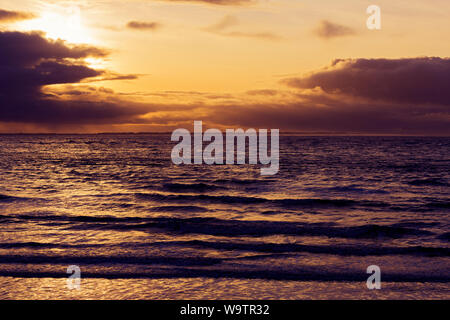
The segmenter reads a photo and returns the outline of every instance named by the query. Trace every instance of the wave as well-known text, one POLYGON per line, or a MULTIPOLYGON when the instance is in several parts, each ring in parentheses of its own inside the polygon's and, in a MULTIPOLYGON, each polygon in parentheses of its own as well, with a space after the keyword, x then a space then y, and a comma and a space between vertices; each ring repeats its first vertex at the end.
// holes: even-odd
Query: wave
MULTIPOLYGON (((94 223, 78 224, 66 227, 69 229, 87 229, 137 230, 148 231, 163 230, 167 232, 182 234, 198 234, 233 237, 244 236, 250 236, 255 237, 273 235, 320 236, 342 238, 362 239, 385 238, 399 238, 407 236, 415 236, 432 235, 432 232, 424 230, 411 228, 379 225, 373 225, 375 224, 345 227, 330 226, 330 224, 310 223, 301 223, 277 221, 259 221, 225 220, 205 217, 189 218, 157 217, 159 218, 107 218, 107 222, 114 222, 112 223, 94 223)), ((86 217, 83 222, 106 222, 98 218, 86 217)), ((75 218, 78 222, 84 218, 75 218)))
POLYGON ((0 202, 7 202, 18 201, 22 201, 29 200, 29 198, 13 196, 8 195, 0 194, 0 202))
POLYGON ((448 241, 450 242, 450 232, 449 232, 442 234, 437 237, 439 240, 443 240, 448 241))
POLYGON ((153 201, 168 202, 202 202, 213 203, 236 204, 271 204, 286 207, 290 207, 294 206, 299 207, 349 207, 353 206, 372 207, 385 207, 390 206, 386 203, 377 201, 365 200, 339 199, 323 199, 317 198, 295 199, 270 199, 259 197, 236 196, 226 195, 206 195, 202 194, 198 195, 172 194, 148 193, 136 193, 135 196, 139 198, 153 201))
POLYGON ((178 206, 160 206, 152 207, 151 210, 157 212, 187 212, 194 213, 205 212, 212 211, 204 207, 198 206, 184 206, 180 205, 178 206))
POLYGON ((214 183, 225 184, 245 185, 258 184, 268 182, 273 182, 277 180, 264 178, 256 179, 244 179, 232 178, 230 179, 218 179, 214 180, 214 183))
POLYGON ((202 195, 204 194, 198 195, 170 194, 147 193, 136 193, 135 196, 139 198, 144 199, 155 201, 168 202, 191 202, 195 201, 199 202, 218 203, 238 203, 245 204, 264 203, 268 201, 267 199, 254 197, 236 196, 229 196, 221 195, 223 196, 202 195))
POLYGON ((402 222, 391 224, 391 226, 400 227, 415 227, 420 228, 435 227, 440 225, 440 223, 438 222, 420 222, 408 221, 404 221, 402 222))
MULTIPOLYGON (((147 243, 126 242, 112 245, 103 244, 66 244, 56 243, 22 242, 0 243, 0 249, 36 248, 39 249, 51 249, 55 248, 64 249, 75 249, 79 248, 90 249, 105 248, 109 247, 117 249, 119 247, 128 250, 131 248, 158 248, 158 249, 171 247, 186 248, 195 248, 233 251, 270 253, 272 255, 259 255, 252 258, 259 258, 257 259, 277 256, 272 254, 289 253, 301 253, 324 254, 344 256, 375 256, 398 255, 423 256, 430 257, 450 257, 450 248, 444 247, 435 247, 413 246, 403 247, 381 246, 355 245, 308 245, 293 243, 242 242, 193 240, 178 241, 162 241, 147 243)), ((111 263, 117 262, 117 259, 112 259, 111 263)), ((246 260, 250 256, 246 256, 241 258, 246 260)), ((233 260, 231 259, 221 259, 224 260, 233 260)))
POLYGON ((2 218, 51 222, 74 222, 70 225, 62 224, 68 229, 90 230, 94 229, 117 230, 136 230, 149 231, 158 229, 181 234, 201 234, 232 237, 239 236, 258 236, 277 235, 320 236, 357 239, 384 238, 399 238, 407 236, 416 236, 433 235, 432 232, 415 228, 404 227, 392 225, 377 225, 373 224, 343 227, 335 226, 331 223, 308 223, 277 221, 263 221, 225 220, 212 217, 179 218, 169 217, 158 217, 154 218, 138 217, 84 216, 35 215, 16 215, 12 216, 0 216, 2 218))
POLYGON ((410 185, 419 186, 449 186, 449 184, 446 180, 439 178, 429 178, 425 179, 418 179, 406 182, 410 185))
POLYGON ((0 219, 21 220, 47 221, 56 222, 78 222, 93 223, 97 222, 106 223, 113 223, 120 222, 124 223, 131 222, 140 222, 148 220, 147 218, 137 217, 123 217, 101 216, 76 216, 54 215, 42 214, 38 212, 33 214, 5 215, 0 215, 0 219))
POLYGON ((51 255, 0 255, 0 264, 70 264, 74 262, 81 264, 128 264, 151 265, 156 264, 163 265, 186 266, 210 266, 216 264, 221 263, 223 259, 217 258, 193 257, 179 257, 157 256, 145 257, 147 256, 133 256, 129 255, 117 256, 81 256, 69 255, 65 256, 51 255))
POLYGON ((423 230, 408 228, 374 225, 368 225, 348 227, 325 227, 320 225, 277 221, 251 221, 229 220, 222 220, 214 218, 196 218, 186 219, 160 218, 152 222, 130 226, 116 225, 111 227, 121 229, 125 226, 126 230, 130 227, 139 229, 154 228, 164 229, 172 232, 183 233, 204 234, 220 236, 260 236, 281 234, 286 235, 311 236, 322 236, 344 238, 353 238, 357 239, 366 238, 400 238, 404 236, 418 235, 429 235, 433 233, 423 230))
POLYGON ((408 255, 434 257, 446 257, 450 256, 450 248, 414 246, 410 247, 392 247, 354 246, 344 246, 328 245, 324 246, 318 245, 306 245, 290 243, 282 243, 244 242, 215 242, 199 240, 193 240, 189 241, 168 241, 155 243, 151 245, 171 246, 194 247, 222 250, 232 250, 258 252, 273 253, 281 253, 302 252, 318 254, 326 254, 346 256, 374 256, 397 255, 408 255))
POLYGON ((326 193, 332 192, 333 193, 345 193, 366 194, 388 194, 389 192, 385 190, 375 189, 371 189, 360 187, 356 185, 347 185, 349 186, 345 186, 323 187, 313 187, 305 188, 306 191, 308 191, 326 193))
POLYGON ((90 245, 70 245, 51 243, 29 242, 14 242, 12 243, 0 243, 0 248, 3 249, 8 249, 29 248, 46 248, 50 249, 55 248, 76 248, 87 247, 90 245))
MULTIPOLYGON (((116 198, 122 201, 129 201, 136 197, 140 201, 144 200, 160 203, 193 204, 198 204, 249 205, 259 205, 290 209, 326 209, 339 208, 360 209, 375 211, 381 210, 422 212, 433 211, 437 211, 450 208, 450 202, 445 198, 434 198, 430 197, 402 203, 390 203, 376 200, 360 199, 338 198, 295 198, 273 199, 255 196, 225 195, 217 195, 203 194, 199 191, 195 194, 183 194, 180 189, 180 193, 168 193, 148 192, 126 193, 96 194, 87 197, 106 198, 116 198)), ((186 188, 183 192, 187 192, 186 188)))
MULTIPOLYGON (((146 278, 153 279, 176 278, 223 278, 246 279, 283 280, 298 281, 332 281, 365 282, 367 279, 367 275, 364 271, 360 273, 348 271, 335 272, 319 268, 306 267, 302 269, 292 270, 241 270, 235 269, 231 270, 216 268, 198 269, 174 267, 172 268, 162 268, 146 271, 126 272, 128 271, 108 271, 104 270, 90 271, 84 271, 82 274, 83 278, 124 279, 137 279, 146 278)), ((412 274, 406 274, 383 272, 383 281, 388 282, 425 282, 446 283, 450 282, 450 276, 443 274, 432 274, 428 273, 412 274)), ((60 272, 56 271, 4 270, 0 270, 0 276, 6 277, 27 278, 67 278, 67 274, 63 271, 60 272)))
POLYGON ((425 204, 426 207, 432 209, 449 209, 450 207, 450 201, 442 199, 436 199, 435 201, 429 202, 425 204))

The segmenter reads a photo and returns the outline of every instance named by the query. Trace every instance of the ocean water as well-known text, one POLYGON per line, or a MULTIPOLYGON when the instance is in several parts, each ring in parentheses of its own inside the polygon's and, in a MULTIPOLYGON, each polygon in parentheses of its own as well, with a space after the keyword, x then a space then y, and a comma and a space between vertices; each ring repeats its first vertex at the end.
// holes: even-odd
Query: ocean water
POLYGON ((123 134, 118 135, 1 135, 0 143, 0 298, 7 299, 278 299, 371 299, 450 299, 450 196, 450 138, 428 137, 324 137, 280 136, 280 172, 273 176, 260 176, 260 165, 173 165, 169 154, 174 144, 169 135, 123 134), (381 268, 381 290, 368 290, 366 268, 375 264, 381 268), (66 285, 68 265, 78 265, 81 271, 81 289, 69 290, 66 285))

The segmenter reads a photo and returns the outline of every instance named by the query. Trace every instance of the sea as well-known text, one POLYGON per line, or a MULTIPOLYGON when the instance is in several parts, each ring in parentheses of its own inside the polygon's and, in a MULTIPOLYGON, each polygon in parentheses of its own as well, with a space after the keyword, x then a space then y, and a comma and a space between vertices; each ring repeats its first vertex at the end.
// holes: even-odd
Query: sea
POLYGON ((172 142, 169 134, 0 135, 0 299, 450 299, 450 137, 365 136, 328 136, 280 135, 280 172, 271 176, 261 176, 260 165, 174 165, 171 159, 172 142), (380 271, 380 289, 368 289, 369 266, 377 266, 380 271), (79 269, 80 285, 73 286, 73 266, 79 269))

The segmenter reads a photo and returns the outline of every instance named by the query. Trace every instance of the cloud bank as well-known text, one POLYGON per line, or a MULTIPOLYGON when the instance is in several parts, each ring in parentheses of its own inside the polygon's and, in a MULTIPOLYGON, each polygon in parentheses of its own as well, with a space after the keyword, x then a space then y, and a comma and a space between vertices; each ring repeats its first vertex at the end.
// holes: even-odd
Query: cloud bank
POLYGON ((120 131, 147 131, 152 130, 167 131, 193 124, 193 120, 203 120, 206 126, 223 128, 234 127, 276 128, 285 131, 372 134, 417 134, 450 135, 450 58, 428 57, 393 59, 337 59, 328 66, 301 77, 287 78, 281 81, 285 86, 284 90, 268 88, 232 94, 217 93, 168 91, 157 93, 150 92, 121 94, 108 89, 90 86, 88 82, 103 80, 134 80, 138 75, 120 75, 108 70, 97 70, 86 64, 84 59, 91 57, 100 58, 108 56, 108 50, 86 45, 70 45, 65 42, 46 39, 42 33, 2 31, 0 36, 0 130, 33 126, 35 131, 76 131, 83 126, 89 126, 94 131, 118 125, 120 131), (135 97, 145 98, 147 102, 143 102, 135 97))
POLYGON ((164 119, 150 116, 148 121, 163 121, 167 123, 183 120, 188 123, 200 119, 196 114, 202 114, 201 120, 213 127, 239 127, 278 128, 284 131, 292 131, 313 133, 388 134, 450 135, 450 58, 420 57, 400 59, 344 59, 336 60, 326 67, 301 77, 283 79, 282 82, 289 88, 284 91, 269 89, 249 91, 240 96, 224 96, 213 99, 204 94, 204 104, 182 118, 177 114, 166 114, 164 119))
POLYGON ((384 101, 394 103, 423 104, 450 105, 450 58, 421 57, 419 58, 391 59, 339 59, 334 61, 330 67, 302 78, 291 78, 283 81, 290 86, 299 89, 321 88, 324 92, 331 94, 342 94, 364 98, 374 101, 384 101))
POLYGON ((47 85, 78 83, 86 79, 101 76, 106 72, 100 70, 96 70, 86 65, 83 59, 89 57, 105 57, 109 52, 99 48, 83 45, 70 46, 61 40, 55 41, 44 38, 43 34, 38 32, 22 33, 24 32, 0 32, 0 96, 0 122, 31 123, 55 126, 71 123, 112 123, 130 120, 135 116, 146 112, 142 107, 134 106, 125 107, 111 99, 100 100, 98 96, 92 96, 87 99, 62 99, 53 94, 45 93, 42 89, 47 85))

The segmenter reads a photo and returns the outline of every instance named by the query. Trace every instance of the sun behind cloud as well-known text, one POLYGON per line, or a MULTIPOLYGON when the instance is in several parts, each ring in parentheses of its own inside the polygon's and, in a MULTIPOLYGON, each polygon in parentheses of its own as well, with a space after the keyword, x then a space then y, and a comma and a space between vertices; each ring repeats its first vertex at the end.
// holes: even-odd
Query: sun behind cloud
POLYGON ((71 43, 77 44, 84 43, 89 44, 95 42, 87 27, 83 23, 82 12, 78 6, 73 5, 71 6, 54 6, 46 8, 39 14, 38 18, 21 22, 19 25, 22 30, 37 30, 45 32, 47 38, 54 39, 61 39, 71 43))

